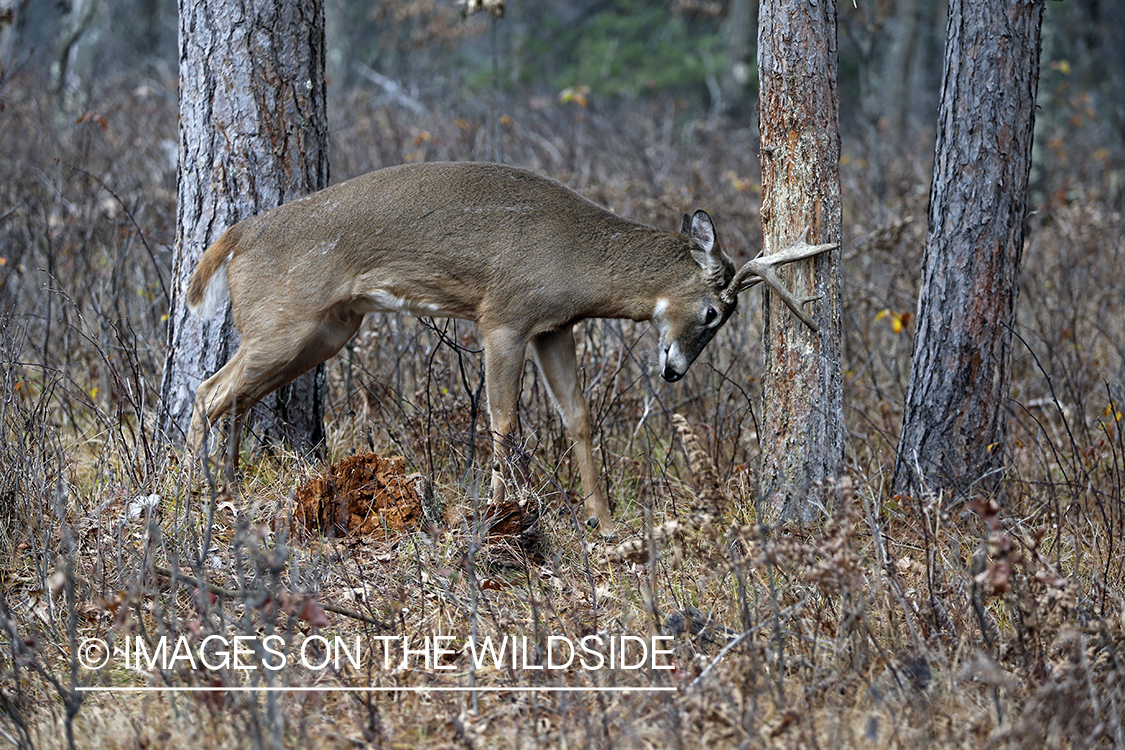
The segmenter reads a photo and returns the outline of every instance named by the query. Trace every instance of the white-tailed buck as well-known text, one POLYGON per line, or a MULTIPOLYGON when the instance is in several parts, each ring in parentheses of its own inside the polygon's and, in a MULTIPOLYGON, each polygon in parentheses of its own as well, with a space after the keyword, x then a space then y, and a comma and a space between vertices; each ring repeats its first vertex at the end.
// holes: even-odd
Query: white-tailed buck
POLYGON ((242 345, 228 363, 199 387, 188 441, 197 452, 211 424, 225 412, 232 412, 231 441, 237 441, 242 419, 252 404, 338 352, 357 331, 366 313, 403 311, 418 315, 476 320, 483 337, 487 394, 494 442, 492 500, 499 503, 505 488, 503 449, 512 424, 528 344, 573 441, 584 490, 586 523, 608 534, 613 522, 599 485, 592 452, 587 406, 577 378, 573 325, 587 318, 651 319, 659 330, 661 375, 668 381, 678 381, 734 310, 740 292, 764 280, 808 326, 816 327, 800 306, 814 298, 796 298, 779 281, 773 266, 813 256, 837 245, 810 246, 804 241, 736 269, 719 245, 710 217, 702 210, 684 218, 681 233, 656 229, 614 215, 556 181, 513 167, 479 163, 428 163, 387 168, 341 183, 236 224, 208 248, 190 281, 187 302, 198 315, 211 317, 229 294, 242 345))

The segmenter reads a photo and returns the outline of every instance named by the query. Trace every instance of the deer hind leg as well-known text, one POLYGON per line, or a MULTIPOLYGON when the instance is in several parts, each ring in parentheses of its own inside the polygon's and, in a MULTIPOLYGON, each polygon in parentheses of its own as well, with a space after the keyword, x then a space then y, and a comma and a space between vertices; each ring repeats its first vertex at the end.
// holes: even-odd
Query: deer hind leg
POLYGON ((493 442, 493 458, 491 487, 493 504, 498 505, 504 501, 506 467, 509 462, 509 446, 515 410, 517 405, 527 339, 508 330, 492 330, 484 333, 486 391, 490 416, 493 442))
POLYGON ((612 535, 613 521, 600 487, 593 457, 588 407, 578 380, 574 335, 572 326, 561 330, 540 334, 531 341, 538 367, 546 382, 549 392, 557 407, 572 440, 584 491, 584 511, 586 523, 604 535, 612 535))
POLYGON ((305 325, 291 322, 272 331, 244 337, 238 351, 222 368, 201 385, 197 393, 189 435, 189 444, 194 454, 199 455, 203 441, 212 425, 226 413, 232 413, 234 417, 229 439, 236 465, 238 440, 246 412, 259 400, 337 353, 359 328, 364 315, 345 308, 331 310, 322 320, 305 325))
POLYGON ((197 392, 188 437, 188 444, 194 456, 201 456, 204 449, 204 441, 210 433, 210 429, 224 413, 231 413, 233 417, 228 437, 229 444, 234 448, 232 463, 237 464, 237 444, 243 421, 244 403, 240 411, 236 391, 232 389, 232 385, 241 379, 240 372, 243 366, 241 349, 217 372, 201 384, 197 392))

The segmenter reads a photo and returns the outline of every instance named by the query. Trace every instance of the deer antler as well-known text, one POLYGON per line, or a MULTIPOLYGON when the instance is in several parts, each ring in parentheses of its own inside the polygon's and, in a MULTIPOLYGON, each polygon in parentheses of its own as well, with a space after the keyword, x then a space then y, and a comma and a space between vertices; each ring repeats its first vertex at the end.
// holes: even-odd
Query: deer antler
POLYGON ((733 302, 738 294, 764 281, 771 289, 777 293, 794 314, 814 332, 819 332, 819 327, 802 308, 803 304, 819 299, 820 295, 797 297, 784 284, 776 274, 775 267, 815 256, 839 247, 839 243, 808 245, 809 228, 806 228, 801 238, 783 250, 766 256, 760 256, 750 261, 738 270, 723 294, 725 301, 733 302))

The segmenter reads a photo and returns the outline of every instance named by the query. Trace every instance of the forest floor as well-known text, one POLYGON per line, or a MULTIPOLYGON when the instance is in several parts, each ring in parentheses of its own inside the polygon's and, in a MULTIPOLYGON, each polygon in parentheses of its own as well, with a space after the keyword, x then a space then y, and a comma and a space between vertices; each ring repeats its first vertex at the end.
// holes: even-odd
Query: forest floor
MULTIPOLYGON (((1041 133, 1017 311, 1003 477, 968 493, 896 497, 889 488, 908 370, 925 226, 930 141, 895 151, 878 137, 844 137, 844 368, 848 436, 845 474, 824 491, 834 500, 812 527, 765 527, 755 514, 761 320, 757 295, 750 295, 681 383, 665 384, 656 374, 653 331, 630 323, 590 321, 578 332, 581 375, 592 412, 604 488, 616 509, 617 539, 597 541, 574 523, 579 484, 564 430, 533 367, 525 371, 517 437, 526 451, 507 530, 487 523, 488 435, 480 398, 481 351, 472 325, 374 315, 343 353, 328 363, 327 456, 316 461, 244 444, 240 482, 230 493, 154 433, 174 239, 176 123, 173 86, 109 87, 85 112, 61 117, 31 82, 9 81, 1 128, 0 235, 0 644, 0 740, 20 748, 245 747, 1125 747, 1125 222, 1120 161, 1095 129, 1041 133), (363 517, 349 533, 331 523, 334 500, 310 501, 308 487, 332 463, 354 457, 379 465, 379 484, 416 510, 363 517), (714 525, 666 536, 653 530, 687 515, 701 496, 727 509, 714 525)), ((746 124, 692 120, 674 107, 638 104, 610 115, 573 102, 509 102, 503 129, 505 161, 552 175, 619 213, 674 230, 683 212, 706 207, 736 262, 755 253, 760 240, 755 130, 746 124)), ((336 106, 348 119, 333 125, 333 179, 404 161, 490 158, 485 113, 471 104, 409 117, 357 93, 336 106)))

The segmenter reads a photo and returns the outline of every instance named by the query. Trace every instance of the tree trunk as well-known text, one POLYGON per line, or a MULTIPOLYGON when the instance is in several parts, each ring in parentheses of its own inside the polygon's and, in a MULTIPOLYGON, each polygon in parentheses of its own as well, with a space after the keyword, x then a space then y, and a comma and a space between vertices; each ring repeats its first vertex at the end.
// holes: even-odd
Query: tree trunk
POLYGON ((18 20, 21 9, 20 3, 16 0, 0 0, 0 76, 5 76, 12 61, 13 51, 16 45, 17 36, 18 20))
POLYGON ((1098 28, 1100 38, 1095 49, 1100 55, 1101 63, 1108 79, 1106 103, 1112 113, 1119 138, 1125 142, 1125 2, 1107 2, 1099 5, 1098 28))
MULTIPOLYGON (((161 390, 161 428, 175 442, 183 442, 199 383, 219 368, 237 348, 238 338, 229 311, 203 322, 186 311, 185 298, 188 279, 205 248, 227 228, 243 219, 328 185, 324 26, 323 0, 252 0, 240 4, 217 0, 180 0, 180 117, 179 196, 167 354, 161 390)), ((323 370, 319 367, 264 400, 247 423, 252 433, 271 441, 286 436, 298 451, 307 452, 324 441, 322 406, 323 370)))
POLYGON ((59 125, 68 124, 75 112, 85 107, 89 93, 87 84, 94 73, 94 63, 95 51, 99 43, 100 30, 99 17, 104 9, 100 0, 73 0, 56 43, 55 58, 52 71, 54 78, 52 87, 59 125))
POLYGON ((912 364, 894 478, 895 491, 912 496, 924 488, 967 492, 983 480, 994 480, 1003 465, 1010 343, 1025 220, 1039 62, 1042 2, 1003 0, 951 0, 938 133, 929 211, 929 223, 912 364))
MULTIPOLYGON (((758 58, 760 85, 759 111, 762 159, 762 221, 766 253, 781 250, 808 231, 810 244, 841 241, 836 20, 836 0, 824 0, 818 3, 765 0, 760 4, 758 58)), ((818 334, 805 327, 774 295, 767 294, 765 323, 764 428, 760 497, 767 520, 811 521, 824 494, 818 488, 838 474, 843 456, 842 391, 840 357, 839 250, 793 265, 779 272, 799 295, 820 294, 823 298, 809 305, 809 312, 821 327, 818 334)))
POLYGON ((752 33, 756 23, 754 16, 756 8, 755 0, 731 0, 726 18, 723 22, 720 33, 720 38, 726 61, 726 65, 719 82, 722 99, 720 110, 723 114, 739 116, 749 109, 747 101, 752 82, 751 56, 752 52, 752 33))
POLYGON ((910 85, 917 41, 922 20, 918 0, 896 0, 894 11, 895 15, 891 22, 891 41, 882 65, 882 92, 880 110, 886 121, 884 131, 889 133, 890 139, 895 144, 908 143, 906 139, 910 122, 911 109, 914 98, 911 94, 910 85))

